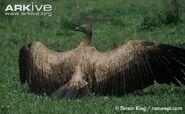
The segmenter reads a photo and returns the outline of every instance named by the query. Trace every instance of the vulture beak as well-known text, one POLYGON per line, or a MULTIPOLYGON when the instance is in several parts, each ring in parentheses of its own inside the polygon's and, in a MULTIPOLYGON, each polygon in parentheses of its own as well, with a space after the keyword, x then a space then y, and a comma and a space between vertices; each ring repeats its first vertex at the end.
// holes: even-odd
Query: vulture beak
POLYGON ((77 27, 73 30, 76 31, 81 31, 81 27, 77 27))

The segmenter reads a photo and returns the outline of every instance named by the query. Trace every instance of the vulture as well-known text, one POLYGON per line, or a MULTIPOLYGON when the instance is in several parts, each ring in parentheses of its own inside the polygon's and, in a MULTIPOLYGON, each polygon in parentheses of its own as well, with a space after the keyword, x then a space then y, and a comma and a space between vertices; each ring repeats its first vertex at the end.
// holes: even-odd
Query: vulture
POLYGON ((156 82, 160 84, 174 84, 179 87, 185 84, 185 49, 170 45, 153 42, 138 40, 131 40, 127 42, 123 45, 117 48, 107 52, 103 52, 97 51, 95 47, 92 46, 92 31, 90 25, 85 24, 75 28, 75 31, 79 31, 85 33, 85 39, 81 41, 78 47, 72 50, 64 52, 59 52, 49 49, 44 45, 40 42, 32 42, 24 46, 20 50, 19 58, 19 62, 20 80, 21 84, 28 84, 32 91, 33 92, 39 94, 44 94, 55 97, 72 99, 75 98, 79 98, 86 95, 106 95, 123 96, 129 93, 133 92, 137 90, 141 90, 149 86, 154 84, 156 82))

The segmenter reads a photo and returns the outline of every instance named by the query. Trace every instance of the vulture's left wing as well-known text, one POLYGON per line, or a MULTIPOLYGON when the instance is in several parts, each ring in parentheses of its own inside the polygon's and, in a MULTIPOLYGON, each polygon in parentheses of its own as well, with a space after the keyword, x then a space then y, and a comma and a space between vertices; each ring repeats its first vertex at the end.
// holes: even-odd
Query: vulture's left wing
POLYGON ((103 53, 97 53, 95 59, 98 55, 98 58, 95 63, 95 77, 96 79, 95 83, 96 87, 95 87, 94 91, 101 93, 99 94, 121 95, 132 92, 136 90, 140 90, 150 85, 154 84, 154 80, 155 81, 161 84, 163 83, 170 84, 172 83, 180 87, 180 82, 185 85, 185 49, 163 44, 158 44, 150 42, 142 41, 131 41, 120 47, 109 52, 103 53))
POLYGON ((72 63, 74 63, 75 50, 70 51, 66 52, 57 52, 49 49, 39 42, 32 42, 34 43, 30 43, 25 46, 21 48, 19 58, 20 79, 20 80, 23 85, 26 81, 34 92, 50 94, 61 86, 65 84, 71 77, 74 67, 72 63))

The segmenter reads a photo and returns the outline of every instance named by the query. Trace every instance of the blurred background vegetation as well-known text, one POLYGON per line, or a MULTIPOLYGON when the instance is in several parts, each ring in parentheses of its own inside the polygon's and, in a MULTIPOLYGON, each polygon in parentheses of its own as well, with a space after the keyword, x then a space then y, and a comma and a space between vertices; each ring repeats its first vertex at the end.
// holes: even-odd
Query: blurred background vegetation
MULTIPOLYGON (((185 96, 184 98, 185 91, 185 87, 179 88, 172 85, 170 86, 164 86, 156 85, 139 92, 134 93, 120 98, 107 96, 100 96, 86 97, 77 101, 60 100, 51 98, 49 97, 36 95, 30 92, 28 88, 21 86, 19 82, 18 59, 19 50, 21 47, 29 42, 35 41, 39 41, 43 43, 48 47, 57 51, 66 51, 77 47, 80 42, 83 38, 83 34, 74 32, 73 29, 77 26, 86 23, 92 24, 93 30, 93 44, 99 51, 107 51, 117 47, 129 40, 134 39, 153 41, 169 44, 182 47, 185 47, 185 0, 105 0, 26 0, 28 1, 20 0, 0 0, 0 7, 0 67, 0 113, 78 113, 121 113, 118 111, 114 110, 114 107, 123 105, 130 106, 142 105, 145 106, 182 106, 184 110, 177 113, 185 113, 185 96), (33 2, 36 4, 51 4, 53 7, 52 16, 7 16, 3 14, 7 4, 29 4, 33 2)), ((154 113, 161 113, 160 111, 158 112, 151 112, 154 113)))

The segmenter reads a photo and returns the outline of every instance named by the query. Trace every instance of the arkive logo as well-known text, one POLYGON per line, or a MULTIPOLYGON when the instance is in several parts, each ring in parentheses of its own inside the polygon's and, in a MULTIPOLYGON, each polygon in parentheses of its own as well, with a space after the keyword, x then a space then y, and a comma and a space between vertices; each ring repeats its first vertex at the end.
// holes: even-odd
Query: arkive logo
POLYGON ((33 2, 30 4, 15 4, 11 5, 13 4, 8 4, 5 9, 5 15, 46 15, 51 16, 52 14, 52 5, 50 4, 39 4, 41 5, 36 4, 33 2))

